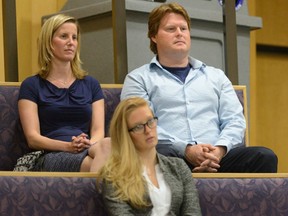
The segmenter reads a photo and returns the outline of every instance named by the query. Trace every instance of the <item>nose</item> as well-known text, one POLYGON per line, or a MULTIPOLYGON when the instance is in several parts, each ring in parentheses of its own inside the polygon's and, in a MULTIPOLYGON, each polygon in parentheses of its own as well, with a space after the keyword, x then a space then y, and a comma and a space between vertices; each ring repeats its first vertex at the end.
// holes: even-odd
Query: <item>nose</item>
POLYGON ((69 36, 67 43, 68 45, 72 45, 74 42, 74 40, 72 36, 70 38, 69 36))
POLYGON ((182 31, 180 27, 179 26, 176 30, 176 32, 177 36, 181 36, 183 32, 182 31))

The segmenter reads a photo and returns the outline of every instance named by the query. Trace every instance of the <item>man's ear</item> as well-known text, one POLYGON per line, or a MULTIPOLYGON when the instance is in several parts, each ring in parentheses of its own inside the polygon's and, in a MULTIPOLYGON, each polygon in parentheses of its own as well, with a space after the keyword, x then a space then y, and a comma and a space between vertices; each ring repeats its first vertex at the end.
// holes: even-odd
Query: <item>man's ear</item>
POLYGON ((151 37, 151 40, 155 43, 157 44, 155 36, 151 37))

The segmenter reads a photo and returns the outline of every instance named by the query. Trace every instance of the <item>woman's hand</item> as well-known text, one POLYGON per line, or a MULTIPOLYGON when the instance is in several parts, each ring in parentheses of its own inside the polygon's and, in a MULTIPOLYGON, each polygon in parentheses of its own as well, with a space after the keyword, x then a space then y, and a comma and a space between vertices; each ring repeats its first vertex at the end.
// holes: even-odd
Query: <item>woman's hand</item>
POLYGON ((72 150, 74 153, 78 153, 81 152, 86 149, 90 147, 91 145, 91 143, 89 139, 88 140, 88 135, 84 133, 81 134, 77 136, 73 136, 72 139, 71 144, 72 150))

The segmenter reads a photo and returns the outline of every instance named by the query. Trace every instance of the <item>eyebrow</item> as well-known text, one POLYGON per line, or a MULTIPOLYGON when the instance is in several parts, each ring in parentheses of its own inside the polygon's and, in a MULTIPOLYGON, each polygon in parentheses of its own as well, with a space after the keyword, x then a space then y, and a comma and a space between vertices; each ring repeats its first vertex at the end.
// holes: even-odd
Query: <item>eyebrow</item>
POLYGON ((152 116, 147 119, 146 120, 144 123, 140 122, 134 124, 133 123, 134 127, 138 125, 143 125, 143 124, 148 122, 146 121, 152 120, 150 119, 154 118, 154 116, 152 116))

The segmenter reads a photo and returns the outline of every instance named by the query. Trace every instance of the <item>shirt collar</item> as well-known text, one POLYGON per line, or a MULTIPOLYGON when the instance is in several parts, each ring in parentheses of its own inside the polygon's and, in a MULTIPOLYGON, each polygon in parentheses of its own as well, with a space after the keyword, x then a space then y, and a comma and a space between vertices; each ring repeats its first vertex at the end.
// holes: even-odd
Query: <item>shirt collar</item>
MULTIPOLYGON (((199 69, 201 70, 205 68, 206 66, 206 64, 190 56, 189 55, 188 60, 191 65, 193 69, 199 69)), ((150 69, 155 66, 157 65, 159 67, 163 69, 163 68, 157 59, 157 56, 154 56, 150 63, 149 68, 150 66, 150 69)))

